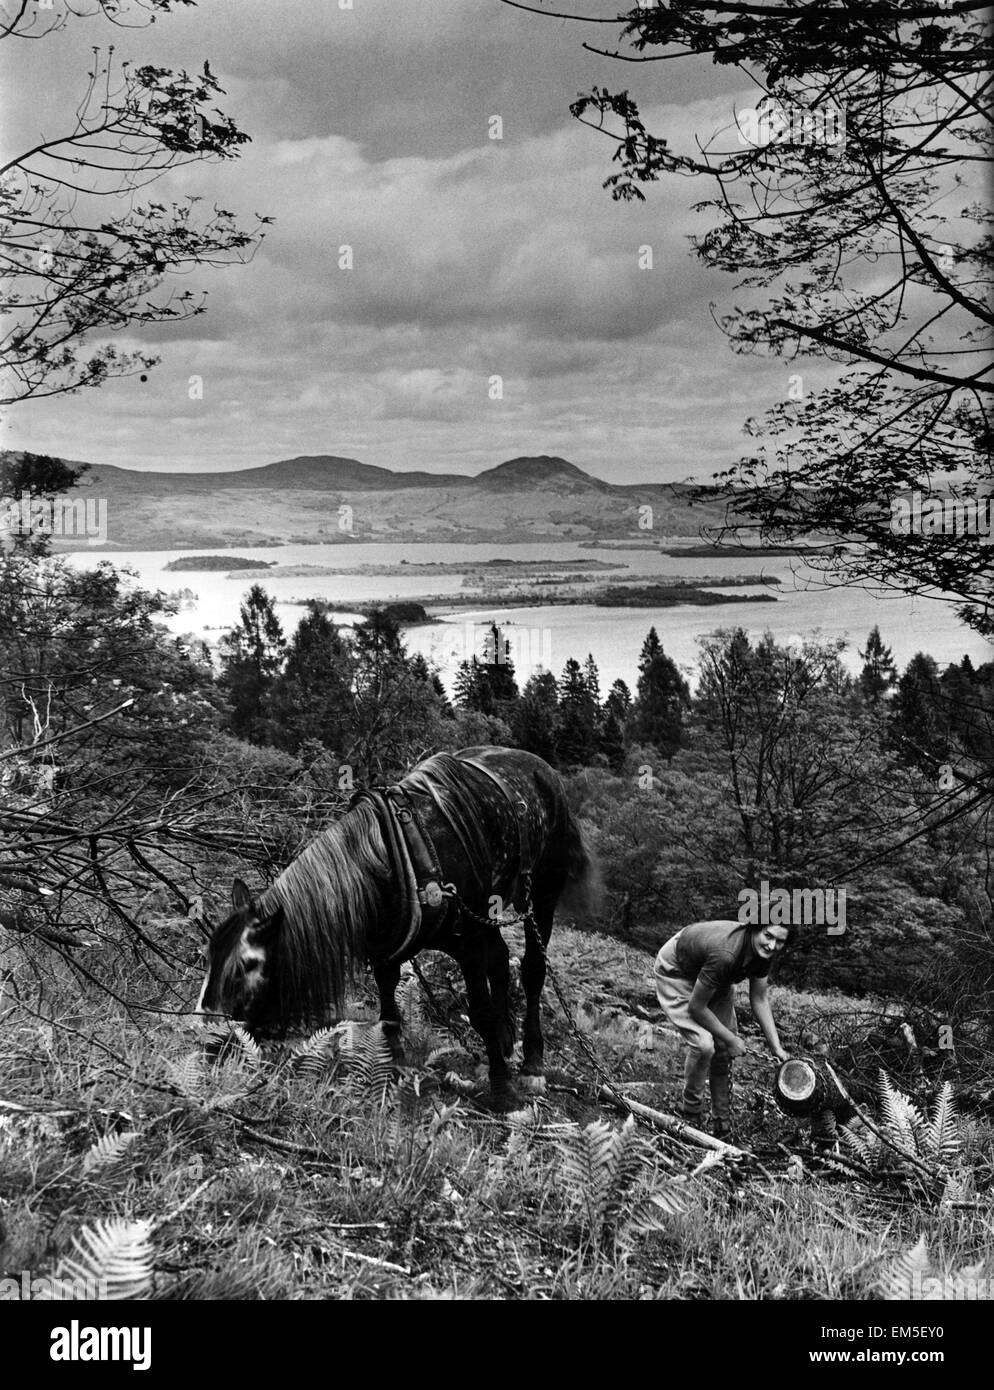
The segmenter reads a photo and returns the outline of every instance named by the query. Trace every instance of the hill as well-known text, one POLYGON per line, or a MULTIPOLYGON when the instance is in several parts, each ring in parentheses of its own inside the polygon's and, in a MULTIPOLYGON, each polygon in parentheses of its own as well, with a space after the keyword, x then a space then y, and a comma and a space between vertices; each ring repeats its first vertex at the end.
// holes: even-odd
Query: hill
POLYGON ((475 475, 395 471, 337 455, 295 456, 263 466, 221 473, 146 472, 93 462, 81 480, 76 495, 107 500, 108 549, 145 550, 368 542, 448 543, 523 542, 542 540, 640 540, 651 548, 655 538, 698 536, 702 526, 721 521, 719 504, 690 508, 685 486, 659 483, 615 484, 591 475, 564 458, 552 455, 518 456, 475 475), (652 507, 652 530, 639 529, 644 506, 652 507))

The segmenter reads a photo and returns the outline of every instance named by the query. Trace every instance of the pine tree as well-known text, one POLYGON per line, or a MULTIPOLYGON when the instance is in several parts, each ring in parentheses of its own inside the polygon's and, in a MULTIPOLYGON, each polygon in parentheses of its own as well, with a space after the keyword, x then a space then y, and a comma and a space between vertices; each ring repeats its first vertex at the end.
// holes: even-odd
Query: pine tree
POLYGON ((516 745, 544 759, 554 766, 558 761, 556 743, 558 712, 558 692, 556 680, 551 672, 539 670, 531 676, 512 712, 511 727, 516 745))
POLYGON ((629 717, 631 712, 633 701, 631 692, 625 681, 619 678, 615 680, 604 703, 604 713, 605 717, 610 713, 614 714, 619 723, 623 728, 629 717))
POLYGON ((355 631, 353 700, 349 723, 349 746, 343 750, 348 761, 354 764, 356 779, 382 781, 401 773, 415 755, 441 741, 440 721, 446 717, 447 703, 443 690, 440 694, 426 662, 419 656, 409 657, 401 637, 399 623, 391 613, 376 608, 355 631))
POLYGON ((663 649, 656 628, 652 626, 643 643, 639 660, 639 674, 644 674, 654 660, 663 655, 663 649))
POLYGON ((586 765, 591 761, 596 749, 596 728, 598 708, 591 698, 584 673, 578 661, 571 657, 566 663, 559 685, 559 713, 557 735, 557 750, 562 763, 569 765, 586 765))
POLYGON ((632 707, 630 730, 632 738, 656 747, 664 758, 670 759, 679 747, 682 738, 683 714, 690 704, 689 688, 674 662, 664 653, 654 626, 647 637, 640 657, 636 699, 632 707))
POLYGON ((947 757, 949 750, 949 726, 944 697, 935 660, 925 653, 917 653, 911 660, 897 683, 897 689, 890 706, 891 722, 891 738, 898 755, 905 764, 916 766, 930 775, 934 774, 937 765, 947 757))
POLYGON ((220 684, 227 697, 230 725, 233 732, 251 742, 264 743, 269 741, 269 697, 282 665, 286 645, 281 626, 275 612, 274 601, 259 584, 252 586, 241 605, 239 625, 224 635, 220 644, 222 670, 220 684))
POLYGON ((892 655, 891 649, 883 644, 878 626, 874 626, 867 639, 866 649, 858 654, 864 663, 858 682, 861 692, 870 705, 876 705, 889 694, 897 679, 897 675, 892 655))
POLYGON ((289 751, 296 752, 305 740, 316 740, 328 748, 342 751, 345 742, 352 703, 351 688, 354 661, 350 648, 319 603, 312 602, 297 628, 288 647, 285 669, 275 682, 270 699, 273 742, 289 751))
POLYGON ((488 629, 482 658, 475 655, 460 664, 455 681, 456 703, 463 709, 476 711, 485 715, 509 718, 514 704, 520 697, 510 656, 510 644, 496 624, 491 624, 488 629))
POLYGON ((609 708, 603 720, 598 739, 598 751, 603 755, 609 766, 614 772, 619 772, 624 764, 625 754, 625 744, 623 727, 613 709, 609 708))

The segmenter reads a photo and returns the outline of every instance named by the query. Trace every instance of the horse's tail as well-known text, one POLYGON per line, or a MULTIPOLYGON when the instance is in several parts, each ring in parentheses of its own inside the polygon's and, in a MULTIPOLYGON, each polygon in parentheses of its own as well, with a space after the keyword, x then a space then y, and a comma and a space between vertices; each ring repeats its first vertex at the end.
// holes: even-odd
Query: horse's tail
POLYGON ((573 812, 567 809, 567 880, 558 903, 559 910, 583 922, 592 923, 602 915, 605 903, 605 890, 598 861, 594 853, 587 843, 579 823, 573 812))

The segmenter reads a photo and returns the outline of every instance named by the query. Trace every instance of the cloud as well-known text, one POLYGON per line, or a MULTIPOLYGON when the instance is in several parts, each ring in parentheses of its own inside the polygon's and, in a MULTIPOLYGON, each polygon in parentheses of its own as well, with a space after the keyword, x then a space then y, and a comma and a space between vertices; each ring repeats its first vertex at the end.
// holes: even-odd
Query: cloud
MULTIPOLYGON (((707 191, 684 179, 648 187, 646 204, 615 204, 601 186, 610 168, 610 143, 567 117, 568 101, 591 81, 622 83, 617 68, 580 51, 578 33, 482 0, 383 0, 340 12, 336 6, 274 6, 267 0, 214 1, 163 19, 152 31, 113 37, 146 60, 194 66, 206 55, 230 92, 226 104, 254 137, 238 162, 190 166, 161 186, 158 196, 191 193, 246 216, 255 210, 277 219, 250 265, 197 271, 181 287, 208 290, 208 313, 183 324, 153 326, 142 336, 164 359, 148 377, 23 407, 6 426, 5 443, 131 466, 196 468, 247 466, 306 451, 353 454, 383 466, 474 471, 517 453, 560 452, 584 467, 627 481, 726 467, 741 449, 741 421, 782 392, 783 365, 733 357, 709 314, 708 301, 727 295, 733 281, 702 269, 690 252, 688 237, 708 225, 691 207, 707 191), (497 112, 505 124, 503 141, 488 139, 488 119, 497 112), (492 400, 487 385, 495 372, 505 381, 503 399, 492 400), (651 246, 653 269, 639 269, 639 250, 651 246), (192 376, 203 378, 202 398, 190 393, 192 376)), ((699 68, 667 78, 667 104, 647 110, 650 126, 684 142, 727 124, 738 77, 699 68)), ((28 52, 20 79, 27 93, 43 47, 67 94, 95 27, 81 23, 28 52)))

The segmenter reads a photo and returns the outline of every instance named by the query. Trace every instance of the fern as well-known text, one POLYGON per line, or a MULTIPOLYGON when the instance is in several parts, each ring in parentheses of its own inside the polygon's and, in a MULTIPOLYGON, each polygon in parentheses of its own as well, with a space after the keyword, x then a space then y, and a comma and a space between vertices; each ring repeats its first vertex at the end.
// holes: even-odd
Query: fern
POLYGON ((257 1066, 263 1062, 264 1058, 262 1050, 250 1033, 240 1023, 234 1023, 231 1028, 231 1036, 238 1044, 242 1058, 247 1061, 250 1065, 257 1066))
POLYGON ((402 981, 397 991, 396 998, 397 1006, 405 1031, 413 1032, 427 1022, 424 997, 417 977, 412 971, 402 981))
POLYGON ((243 1025, 232 1021, 223 1021, 206 1025, 203 1036, 205 1054, 213 1061, 235 1061, 246 1062, 252 1066, 258 1066, 264 1061, 263 1050, 243 1025))
POLYGON ((878 1279, 878 1288, 884 1301, 948 1301, 952 1300, 991 1301, 994 1296, 993 1280, 984 1276, 984 1260, 949 1274, 934 1270, 924 1233, 910 1250, 900 1253, 882 1270, 878 1279))
POLYGON ((673 1218, 686 1212, 689 1204, 686 1188, 676 1180, 670 1179, 656 1186, 650 1195, 635 1207, 629 1222, 631 1228, 641 1233, 670 1229, 670 1223, 673 1218))
POLYGON ((66 1257, 60 1263, 53 1277, 49 1298, 59 1300, 87 1299, 128 1300, 140 1299, 146 1296, 153 1277, 153 1254, 150 1222, 113 1218, 82 1229, 74 1239, 75 1257, 66 1257))
POLYGON ((654 1154, 637 1130, 632 1115, 619 1130, 602 1121, 594 1121, 581 1130, 575 1126, 562 1127, 559 1147, 561 1155, 560 1178, 569 1202, 579 1211, 583 1230, 588 1239, 604 1247, 626 1240, 630 1234, 665 1229, 670 1218, 688 1209, 687 1189, 673 1178, 650 1186, 654 1154))
POLYGON ((959 1176, 953 1169, 961 1154, 962 1139, 951 1086, 948 1082, 943 1085, 928 1118, 894 1086, 885 1072, 880 1072, 881 1120, 879 1137, 858 1137, 844 1125, 842 1129, 843 1137, 865 1167, 881 1176, 888 1175, 907 1181, 914 1177, 919 1183, 922 1179, 922 1165, 949 1190, 949 1181, 959 1176))
POLYGON ((583 1226, 591 1236, 600 1239, 615 1228, 630 1189, 644 1162, 633 1116, 629 1116, 621 1128, 617 1129, 603 1121, 593 1121, 561 1142, 562 1159, 560 1175, 568 1200, 580 1211, 583 1226))
POLYGON ((205 1078, 203 1062, 200 1054, 195 1052, 187 1055, 179 1061, 167 1061, 167 1070, 170 1080, 175 1088, 186 1098, 199 1098, 204 1088, 205 1078))
POLYGON ((340 1024, 318 1030, 292 1049, 290 1054, 291 1064, 303 1074, 317 1076, 334 1069, 340 1058, 344 1025, 340 1024))
POLYGON ((120 1161, 131 1145, 139 1136, 137 1131, 128 1131, 117 1134, 106 1134, 94 1143, 84 1156, 82 1166, 83 1175, 90 1175, 104 1170, 120 1161))
POLYGON ((180 1095, 208 1110, 226 1107, 244 1098, 245 1090, 233 1090, 207 1097, 206 1093, 210 1079, 206 1074, 203 1059, 200 1053, 190 1053, 179 1061, 168 1061, 166 1065, 167 1073, 173 1086, 180 1095))
POLYGON ((923 1133, 923 1142, 929 1156, 944 1167, 951 1168, 961 1155, 962 1141, 958 1119, 956 1115, 951 1083, 946 1081, 937 1097, 929 1123, 923 1133))
POLYGON ((857 1159, 866 1167, 871 1169, 875 1166, 877 1154, 880 1146, 876 1142, 872 1145, 862 1137, 858 1135, 847 1125, 841 1125, 840 1132, 843 1140, 853 1151, 857 1159))
POLYGON ((382 1027, 353 1028, 351 1046, 347 1054, 349 1065, 349 1083, 351 1091, 363 1096, 384 1099, 395 1080, 395 1066, 393 1052, 382 1027))
POLYGON ((911 1101, 894 1087, 885 1071, 881 1068, 879 1081, 883 1123, 882 1127, 895 1144, 910 1153, 917 1154, 919 1150, 919 1137, 924 1123, 921 1114, 911 1101))

